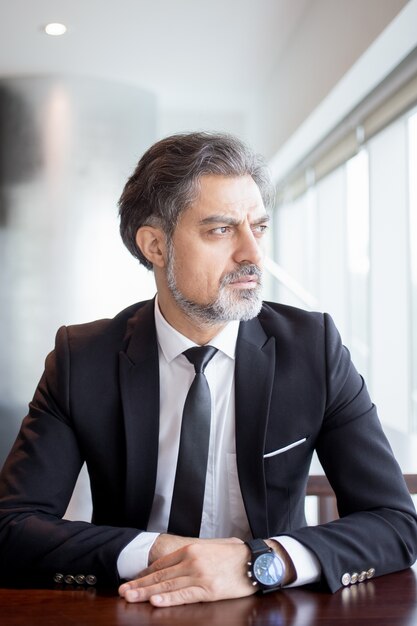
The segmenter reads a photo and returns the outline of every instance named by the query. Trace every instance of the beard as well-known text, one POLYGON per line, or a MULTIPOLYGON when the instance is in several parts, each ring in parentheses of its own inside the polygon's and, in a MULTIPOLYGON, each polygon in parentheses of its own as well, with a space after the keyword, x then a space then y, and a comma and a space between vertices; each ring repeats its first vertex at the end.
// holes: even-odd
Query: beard
POLYGON ((206 325, 215 325, 235 320, 247 321, 257 316, 262 308, 262 271, 257 265, 245 263, 235 270, 223 276, 220 281, 219 288, 216 298, 209 303, 201 304, 187 298, 177 286, 175 275, 175 260, 172 248, 169 252, 167 267, 167 284, 172 296, 185 315, 190 319, 206 325), (255 276, 259 279, 256 287, 245 289, 230 288, 229 284, 248 276, 255 276))

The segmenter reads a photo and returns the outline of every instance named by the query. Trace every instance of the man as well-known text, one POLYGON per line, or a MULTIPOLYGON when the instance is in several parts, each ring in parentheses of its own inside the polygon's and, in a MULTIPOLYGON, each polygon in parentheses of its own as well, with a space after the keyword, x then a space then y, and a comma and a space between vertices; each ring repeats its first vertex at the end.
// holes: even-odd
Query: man
POLYGON ((4 467, 0 483, 0 571, 5 581, 120 585, 119 592, 127 601, 148 601, 160 606, 237 597, 292 584, 320 582, 333 592, 345 585, 410 566, 417 556, 417 518, 399 468, 392 455, 361 377, 357 374, 329 316, 261 301, 263 242, 273 193, 263 163, 240 142, 228 136, 194 133, 169 137, 147 150, 127 184, 120 200, 121 235, 130 252, 155 273, 157 296, 154 301, 135 304, 112 319, 61 329, 15 445, 4 467), (312 454, 315 448, 337 495, 340 519, 322 526, 305 527, 304 492, 312 454), (87 461, 94 505, 92 523, 62 520, 82 462, 87 461), (201 364, 191 365, 197 354, 201 364))

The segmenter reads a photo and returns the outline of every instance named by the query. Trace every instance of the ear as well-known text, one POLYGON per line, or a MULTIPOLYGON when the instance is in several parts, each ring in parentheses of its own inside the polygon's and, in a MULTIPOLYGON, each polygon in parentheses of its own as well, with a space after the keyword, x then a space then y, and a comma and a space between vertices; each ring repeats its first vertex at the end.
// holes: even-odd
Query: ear
POLYGON ((166 250, 166 240, 165 235, 160 228, 149 226, 144 226, 139 228, 136 234, 136 242, 142 253, 152 265, 161 268, 165 266, 166 256, 165 252, 166 250))

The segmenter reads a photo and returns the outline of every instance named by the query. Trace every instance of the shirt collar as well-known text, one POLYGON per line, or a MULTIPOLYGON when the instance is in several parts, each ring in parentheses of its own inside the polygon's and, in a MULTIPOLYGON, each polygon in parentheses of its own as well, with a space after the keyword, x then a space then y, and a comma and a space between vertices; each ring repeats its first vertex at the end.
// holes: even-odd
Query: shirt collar
MULTIPOLYGON (((170 362, 183 352, 188 349, 197 345, 185 336, 180 333, 169 324, 163 316, 160 310, 157 295, 155 301, 155 320, 157 339, 160 347, 168 363, 170 362)), ((227 322, 226 326, 208 343, 225 354, 230 358, 234 360, 239 326, 239 320, 227 322)))

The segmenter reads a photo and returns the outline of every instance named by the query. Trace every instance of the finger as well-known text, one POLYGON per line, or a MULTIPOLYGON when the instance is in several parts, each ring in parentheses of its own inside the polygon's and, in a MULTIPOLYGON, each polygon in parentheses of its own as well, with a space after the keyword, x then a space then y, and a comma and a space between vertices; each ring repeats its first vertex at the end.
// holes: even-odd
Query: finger
MULTIPOLYGON (((164 557, 163 557, 150 566, 143 570, 138 574, 138 578, 128 581, 120 586, 118 591, 121 596, 124 596, 127 591, 131 589, 135 589, 137 587, 142 587, 153 582, 149 577, 157 572, 159 573, 166 570, 171 569, 176 565, 178 565, 182 560, 177 556, 173 556, 177 553, 173 553, 164 557)), ((174 572, 171 572, 171 577, 174 572)))
POLYGON ((176 591, 152 595, 149 599, 151 604, 157 607, 165 607, 182 605, 206 601, 209 599, 203 589, 199 587, 185 587, 176 591))
MULTIPOLYGON (((125 598, 127 593, 133 590, 154 587, 159 584, 177 579, 183 578, 189 574, 189 567, 183 564, 178 564, 168 568, 157 570, 141 577, 125 583, 119 587, 119 594, 125 598)), ((130 594, 132 598, 135 595, 130 594)))
POLYGON ((136 587, 127 590, 124 595, 125 600, 129 602, 142 602, 149 601, 154 596, 159 596, 163 597, 168 594, 174 593, 187 588, 191 582, 189 577, 178 577, 142 587, 136 587))

